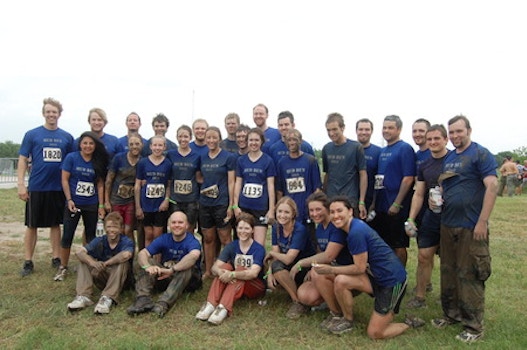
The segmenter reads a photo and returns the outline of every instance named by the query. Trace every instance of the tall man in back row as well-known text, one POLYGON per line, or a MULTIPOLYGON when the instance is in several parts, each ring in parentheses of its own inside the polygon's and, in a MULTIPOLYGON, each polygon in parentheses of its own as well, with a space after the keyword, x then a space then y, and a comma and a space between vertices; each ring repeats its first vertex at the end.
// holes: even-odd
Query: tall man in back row
POLYGON ((443 166, 443 173, 440 178, 443 191, 444 206, 442 211, 440 235, 441 269, 441 300, 444 316, 431 321, 436 328, 443 328, 449 325, 460 322, 464 330, 455 337, 459 340, 468 343, 476 341, 483 336, 483 326, 485 283, 491 273, 491 261, 489 249, 489 227, 488 222, 496 200, 498 185, 496 170, 498 166, 494 156, 485 148, 471 140, 471 128, 469 120, 464 115, 458 115, 449 120, 448 125, 449 138, 455 149, 446 156, 443 166))
POLYGON ((57 269, 60 264, 59 252, 60 248, 60 224, 62 224, 65 199, 61 183, 61 165, 66 155, 74 150, 74 139, 70 134, 58 127, 58 120, 61 115, 63 108, 60 102, 51 98, 46 98, 43 102, 42 112, 44 119, 44 125, 28 131, 25 135, 20 148, 17 173, 18 177, 18 197, 26 203, 25 218, 26 230, 24 238, 24 249, 25 261, 20 274, 25 277, 33 272, 34 265, 32 260, 37 240, 37 227, 50 227, 50 241, 52 249, 52 268, 57 269), (25 184, 25 178, 29 165, 31 160, 31 167, 27 188, 25 184))
POLYGON ((365 200, 367 189, 367 168, 363 148, 359 142, 348 139, 344 134, 345 125, 343 116, 338 113, 333 113, 327 116, 326 125, 327 132, 331 141, 324 146, 322 150, 322 157, 324 177, 323 180, 323 189, 326 194, 330 198, 337 195, 346 195, 350 200, 353 207, 354 215, 362 219, 366 219, 367 213, 365 204, 365 200))

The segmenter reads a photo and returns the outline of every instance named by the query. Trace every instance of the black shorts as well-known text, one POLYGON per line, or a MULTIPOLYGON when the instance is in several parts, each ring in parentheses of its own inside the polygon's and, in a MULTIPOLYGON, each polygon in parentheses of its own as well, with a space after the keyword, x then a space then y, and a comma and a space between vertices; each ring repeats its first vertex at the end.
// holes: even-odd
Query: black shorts
POLYGON ((227 213, 228 205, 221 205, 219 206, 200 206, 199 212, 199 216, 200 226, 204 229, 212 228, 215 227, 220 229, 226 227, 230 224, 230 221, 224 221, 227 213))
POLYGON ((188 221, 190 225, 196 226, 199 214, 199 202, 180 202, 174 203, 170 201, 169 212, 172 213, 176 211, 181 211, 186 214, 188 221))
POLYGON ((249 214, 253 216, 255 220, 255 226, 269 227, 268 226, 268 224, 263 222, 265 219, 267 214, 267 210, 254 210, 246 208, 241 208, 240 206, 240 209, 244 212, 249 214))
MULTIPOLYGON (((273 274, 278 272, 284 270, 290 271, 298 261, 300 259, 296 259, 292 264, 288 265, 287 265, 282 262, 278 260, 273 261, 271 265, 271 270, 273 274)), ((295 283, 298 288, 304 281, 305 277, 307 273, 311 268, 310 267, 308 268, 304 268, 295 275, 295 283)))
POLYGON ((47 191, 45 192, 29 192, 29 199, 26 203, 25 218, 25 224, 27 227, 36 228, 53 227, 58 226, 63 223, 63 217, 65 202, 65 197, 63 191, 47 191))
POLYGON ((406 280, 391 287, 383 287, 376 284, 373 279, 372 276, 368 275, 371 283, 375 300, 374 306, 374 310, 381 315, 385 315, 392 311, 396 314, 398 314, 401 303, 406 291, 407 284, 406 280))
POLYGON ((166 211, 160 211, 158 212, 144 212, 143 226, 164 227, 166 230, 168 218, 168 212, 166 211))
POLYGON ((424 214, 420 227, 418 227, 418 233, 417 238, 418 248, 428 248, 440 245, 440 229, 441 213, 435 213, 427 209, 424 214))
POLYGON ((406 219, 401 214, 397 215, 391 216, 386 213, 381 212, 377 212, 375 219, 369 224, 388 245, 391 249, 401 248, 405 248, 409 247, 409 238, 404 229, 404 224, 406 219))

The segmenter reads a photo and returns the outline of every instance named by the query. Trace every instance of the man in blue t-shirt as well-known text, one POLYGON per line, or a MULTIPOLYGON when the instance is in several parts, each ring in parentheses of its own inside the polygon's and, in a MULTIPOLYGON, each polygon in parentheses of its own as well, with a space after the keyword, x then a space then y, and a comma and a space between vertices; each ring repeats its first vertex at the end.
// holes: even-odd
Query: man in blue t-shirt
POLYGON ((141 250, 138 255, 138 263, 141 268, 137 278, 136 287, 137 297, 135 303, 127 309, 127 314, 132 315, 151 311, 163 318, 166 313, 184 291, 192 292, 200 288, 202 284, 200 266, 201 245, 192 233, 188 232, 188 221, 186 215, 180 211, 176 211, 170 216, 168 223, 171 232, 159 236, 147 247, 141 250), (164 291, 154 305, 152 298, 153 288, 164 291), (160 261, 153 258, 160 253, 160 261))
POLYGON ((476 341, 483 336, 483 324, 485 289, 485 282, 491 274, 491 261, 489 249, 489 226, 488 222, 496 200, 498 185, 496 169, 498 165, 493 155, 485 148, 471 140, 471 128, 469 120, 464 115, 458 115, 448 121, 449 138, 455 149, 446 156, 440 181, 443 191, 444 203, 441 218, 440 240, 441 262, 441 296, 443 317, 432 320, 432 324, 439 329, 460 322, 464 330, 455 337, 459 340, 468 343, 476 341))
POLYGON ((266 140, 261 149, 264 153, 269 154, 269 150, 272 145, 276 142, 280 140, 281 136, 279 132, 276 128, 271 127, 267 125, 267 121, 269 113, 267 106, 263 104, 257 104, 253 109, 253 120, 256 126, 261 129, 264 133, 266 140))
POLYGON ((26 202, 25 217, 26 230, 24 240, 24 252, 25 260, 20 275, 26 276, 32 273, 34 268, 33 257, 37 240, 37 228, 50 227, 50 241, 52 249, 52 268, 57 269, 60 264, 59 252, 60 248, 60 224, 62 224, 65 199, 61 183, 61 165, 67 154, 74 150, 74 141, 73 136, 58 127, 58 121, 63 109, 60 102, 50 97, 43 100, 42 114, 45 120, 43 126, 30 130, 25 134, 19 152, 17 175, 18 179, 18 198, 26 202), (29 176, 27 188, 25 182, 25 176, 29 170, 29 176))
POLYGON ((370 211, 373 209, 372 205, 374 197, 374 188, 375 176, 377 173, 378 165, 378 161, 382 148, 370 142, 373 131, 373 125, 372 121, 366 118, 361 118, 356 123, 356 129, 357 141, 362 145, 366 162, 367 180, 368 184, 365 199, 365 208, 370 211))
POLYGON ((94 283, 101 291, 101 296, 94 310, 95 314, 108 314, 112 305, 117 302, 121 292, 127 282, 132 280, 132 266, 131 262, 134 252, 134 242, 124 234, 124 224, 122 216, 117 212, 112 212, 104 219, 104 227, 106 235, 94 238, 87 246, 79 248, 76 253, 79 263, 77 270, 76 297, 68 306, 69 311, 77 311, 93 304, 92 297, 94 283))
MULTIPOLYGON (((286 139, 289 131, 295 129, 294 115, 289 111, 282 111, 278 116, 278 129, 281 135, 281 138, 269 147, 269 154, 277 166, 280 159, 281 159, 289 154, 288 147, 286 139)), ((312 147, 309 143, 302 139, 300 147, 302 152, 310 154, 314 156, 315 155, 314 151, 312 147)))

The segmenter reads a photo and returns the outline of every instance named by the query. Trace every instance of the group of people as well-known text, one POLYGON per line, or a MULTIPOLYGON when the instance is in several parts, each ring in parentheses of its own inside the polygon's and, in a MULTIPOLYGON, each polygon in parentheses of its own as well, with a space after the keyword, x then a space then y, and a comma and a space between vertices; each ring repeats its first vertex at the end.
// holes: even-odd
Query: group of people
POLYGON ((391 338, 425 322, 408 314, 402 323, 393 322, 407 289, 406 261, 410 238, 416 235, 419 249, 415 294, 406 307, 425 307, 425 292, 429 290, 435 252, 441 247, 441 298, 444 315, 431 321, 438 329, 461 321, 464 329, 456 338, 469 343, 483 336, 484 285, 491 272, 488 245, 488 222, 497 194, 496 162, 490 152, 470 139, 470 121, 462 115, 450 119, 447 128, 420 118, 412 124, 412 136, 419 150, 400 139, 402 120, 394 114, 386 117, 381 128, 386 147, 370 144, 374 124, 366 118, 356 121, 357 142, 346 137, 344 118, 338 112, 328 115, 325 125, 330 141, 322 149, 322 176, 313 150, 295 127, 294 116, 289 110, 278 114, 276 129, 267 125, 269 110, 263 103, 253 107, 254 128, 241 124, 239 116, 232 112, 225 117, 226 138, 222 139, 220 129, 200 119, 176 129, 177 145, 166 138, 170 120, 160 113, 151 122, 155 135, 147 141, 140 134, 141 119, 135 111, 126 117, 127 135, 120 138, 104 133, 107 117, 99 107, 88 111, 89 130, 76 139, 57 126, 63 105, 50 97, 43 102, 44 125, 26 132, 20 151, 18 171, 18 196, 26 202, 25 260, 21 275, 32 274, 37 227, 49 227, 56 281, 65 280, 74 236, 80 217, 84 224, 83 244, 76 253, 78 259, 76 296, 67 309, 78 310, 93 304, 93 284, 102 291, 94 313, 108 313, 124 287, 135 284, 136 300, 126 311, 131 315, 152 311, 162 318, 183 292, 199 289, 205 279, 212 279, 208 296, 195 318, 218 325, 233 313, 233 303, 241 297, 260 298, 268 289, 283 288, 292 300, 286 316, 295 320, 314 306, 325 304, 330 312, 320 327, 338 335, 353 329, 353 301, 360 292, 376 298, 367 333, 373 339, 391 338), (268 226, 271 226, 271 248, 266 251, 268 226), (155 303, 152 298, 154 289, 163 291, 155 303), (105 235, 98 235, 97 223, 103 223, 105 235), (447 150, 448 137, 455 149, 447 150), (134 277, 134 259, 139 267, 134 277), (24 180, 29 169, 27 187, 24 180))

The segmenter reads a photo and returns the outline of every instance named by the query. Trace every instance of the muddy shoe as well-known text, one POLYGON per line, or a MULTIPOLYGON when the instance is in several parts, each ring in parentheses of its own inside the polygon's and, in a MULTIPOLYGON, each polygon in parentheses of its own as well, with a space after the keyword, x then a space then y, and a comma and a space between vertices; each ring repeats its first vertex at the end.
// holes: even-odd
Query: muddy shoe
POLYGON ((134 304, 129 307, 128 306, 127 313, 132 316, 138 314, 148 312, 154 307, 154 304, 150 296, 141 296, 136 299, 136 300, 134 304))

